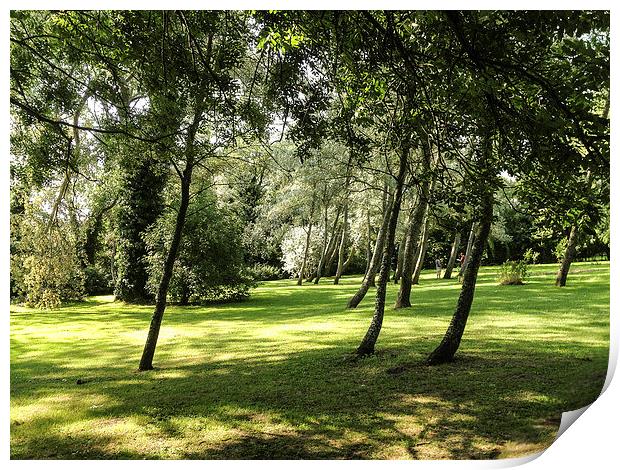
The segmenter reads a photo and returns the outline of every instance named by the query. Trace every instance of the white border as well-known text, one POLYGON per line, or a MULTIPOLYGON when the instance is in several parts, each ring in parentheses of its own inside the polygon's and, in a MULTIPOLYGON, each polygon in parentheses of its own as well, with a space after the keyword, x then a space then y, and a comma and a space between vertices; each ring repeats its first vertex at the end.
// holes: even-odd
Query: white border
MULTIPOLYGON (((4 3, 6 15, 0 26, 5 42, 2 51, 3 74, 1 80, 5 91, 0 98, 4 111, 4 138, 0 139, 3 158, 0 167, 0 183, 4 189, 0 202, 1 219, 0 244, 3 248, 1 258, 2 262, 0 295, 6 307, 2 317, 0 339, 3 359, 0 363, 2 382, 0 389, 3 404, 0 427, 0 459, 15 468, 46 467, 62 469, 82 467, 85 463, 80 461, 9 461, 9 313, 9 258, 8 254, 9 238, 9 145, 8 102, 9 76, 9 27, 8 14, 10 9, 129 9, 168 9, 172 7, 186 9, 393 9, 596 9, 611 10, 612 36, 612 77, 617 76, 615 52, 618 46, 614 35, 619 25, 611 1, 518 1, 418 1, 414 2, 392 1, 347 0, 335 3, 321 0, 310 2, 297 0, 259 1, 229 0, 219 2, 190 0, 161 1, 75 0, 50 1, 30 0, 11 0, 4 3)), ((324 461, 319 465, 330 467, 343 465, 362 470, 369 467, 462 468, 497 468, 510 467, 527 463, 529 469, 569 468, 611 468, 611 461, 617 464, 619 453, 617 420, 620 416, 620 380, 611 380, 618 357, 618 339, 620 335, 616 292, 611 289, 610 365, 604 392, 579 418, 576 424, 569 427, 544 453, 522 458, 492 461, 355 461, 342 462, 324 461)), ((620 256, 620 240, 618 236, 618 163, 614 158, 618 145, 612 133, 611 186, 611 254, 614 261, 620 256)), ((258 462, 240 461, 208 462, 208 465, 225 469, 252 466, 288 469, 292 463, 285 461, 258 462)), ((134 465, 153 467, 176 465, 191 467, 203 467, 206 463, 198 461, 132 462, 122 461, 113 465, 127 468, 134 465)), ((611 263, 611 286, 619 285, 620 279, 616 265, 611 263)), ((295 461, 295 467, 311 469, 317 464, 313 461, 295 461)), ((105 461, 88 461, 89 468, 101 468, 111 465, 105 461)), ((618 103, 614 90, 611 97, 611 118, 618 103)))

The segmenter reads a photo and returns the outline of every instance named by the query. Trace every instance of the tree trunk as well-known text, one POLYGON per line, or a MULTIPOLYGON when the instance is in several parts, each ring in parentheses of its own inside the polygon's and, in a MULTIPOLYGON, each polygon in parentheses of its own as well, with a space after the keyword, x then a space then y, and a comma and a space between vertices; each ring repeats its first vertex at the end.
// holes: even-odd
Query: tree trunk
POLYGON ((382 224, 378 232, 372 257, 369 270, 365 274, 362 284, 358 290, 348 302, 347 308, 356 308, 363 299, 370 287, 375 285, 375 277, 381 261, 381 257, 384 250, 385 240, 391 215, 391 207, 393 203, 392 196, 385 206, 386 210, 383 217, 382 224))
POLYGON ((190 164, 184 172, 181 182, 181 202, 176 220, 173 238, 164 265, 163 273, 158 288, 156 303, 142 357, 139 366, 139 371, 145 371, 153 369, 152 363, 160 329, 166 305, 167 296, 169 285, 173 272, 173 268, 180 245, 183 228, 185 221, 190 198, 190 185, 192 169, 190 164))
POLYGON ((555 285, 559 287, 563 287, 566 285, 567 277, 571 264, 575 255, 577 242, 577 226, 573 225, 570 232, 567 245, 563 259, 556 277, 555 285))
POLYGON ((343 230, 338 252, 338 262, 336 274, 334 280, 334 284, 337 285, 342 275, 344 266, 345 258, 345 252, 347 240, 347 236, 348 230, 347 231, 348 215, 348 202, 346 202, 344 209, 343 230))
POLYGON ((469 261, 474 240, 475 236, 475 229, 476 225, 473 221, 470 231, 469 235, 465 254, 459 270, 459 280, 462 280, 465 271, 467 267, 469 261))
POLYGON ((358 240, 355 240, 352 244, 351 249, 349 255, 343 265, 342 270, 342 275, 346 272, 348 267, 352 260, 355 254, 356 250, 356 244, 358 240))
MULTIPOLYGON (((323 271, 329 269, 329 264, 331 264, 330 254, 333 250, 335 241, 337 238, 337 226, 340 215, 341 210, 342 209, 338 208, 334 221, 332 229, 329 243, 327 243, 323 250, 319 263, 317 270, 316 276, 314 280, 314 284, 318 284, 323 274, 323 271), (326 260, 330 259, 330 260, 326 265, 326 260)), ((324 240, 328 239, 327 238, 327 208, 326 206, 325 215, 325 233, 324 240)))
POLYGON ((172 277, 174 265, 179 249, 190 200, 190 188, 194 163, 194 141, 202 115, 201 96, 197 101, 197 105, 194 115, 193 121, 188 130, 185 153, 186 158, 184 170, 180 173, 181 185, 181 200, 175 223, 175 227, 171 244, 164 263, 163 271, 158 288, 155 307, 138 370, 145 371, 154 369, 152 363, 167 301, 167 297, 170 281, 172 277))
POLYGON ((356 352, 359 357, 369 355, 374 353, 375 345, 381 330, 384 315, 385 301, 390 269, 390 264, 392 259, 394 248, 395 233, 401 206, 402 200, 403 189, 408 158, 409 148, 405 147, 401 152, 393 206, 391 211, 385 246, 383 252, 375 302, 375 309, 371 323, 361 343, 356 352))
POLYGON ((365 274, 370 269, 372 257, 371 239, 372 235, 371 223, 370 214, 369 208, 366 212, 367 231, 366 244, 366 261, 365 274))
POLYGON ((427 207, 423 229, 422 237, 419 245, 417 258, 416 265, 412 279, 412 284, 416 286, 419 282, 420 274, 423 266, 428 245, 429 229, 429 222, 430 218, 427 207))
POLYGON ((404 257, 402 279, 394 308, 405 308, 411 306, 410 297, 412 282, 411 284, 415 260, 414 255, 417 250, 418 243, 420 236, 428 193, 428 185, 424 185, 421 190, 421 196, 411 216, 406 239, 404 251, 404 257))
POLYGON ((394 284, 398 284, 402 274, 403 265, 405 252, 405 246, 404 248, 406 237, 406 232, 402 237, 402 238, 399 244, 398 243, 397 263, 393 278, 394 284))
POLYGON ((313 227, 312 218, 314 214, 315 204, 315 199, 313 194, 312 203, 310 213, 308 229, 305 246, 303 259, 298 278, 297 285, 301 286, 304 278, 304 274, 306 266, 310 246, 312 227, 313 227))
POLYGON ((489 234, 493 216, 493 193, 489 191, 484 196, 480 221, 471 253, 471 258, 466 267, 461 290, 454 315, 441 343, 427 358, 427 364, 432 365, 439 364, 451 361, 459 347, 473 301, 477 276, 483 253, 489 234))
POLYGON ((332 271, 333 264, 336 257, 338 253, 339 243, 338 245, 338 240, 340 240, 341 234, 341 229, 340 226, 336 234, 332 248, 330 250, 328 258, 327 256, 327 261, 324 267, 324 275, 329 276, 332 271))
POLYGON ((449 260, 447 264, 445 272, 443 278, 446 279, 451 279, 452 270, 453 270, 457 255, 461 237, 458 229, 455 234, 454 240, 449 260))

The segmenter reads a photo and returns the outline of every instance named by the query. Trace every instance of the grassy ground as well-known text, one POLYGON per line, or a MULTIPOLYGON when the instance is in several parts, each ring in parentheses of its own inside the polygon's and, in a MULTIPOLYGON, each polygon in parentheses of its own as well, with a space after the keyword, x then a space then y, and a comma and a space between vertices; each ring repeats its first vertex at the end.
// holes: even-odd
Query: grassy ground
MULTIPOLYGON (((451 459, 516 457, 546 448, 555 437, 562 411, 579 408, 596 399, 606 375, 609 335, 609 263, 575 263, 566 288, 553 287, 554 266, 538 266, 525 286, 497 286, 494 267, 482 268, 471 316, 455 363, 436 367, 421 366, 422 359, 439 343, 452 314, 459 290, 457 281, 434 280, 434 273, 426 272, 412 294, 413 308, 398 311, 388 308, 376 356, 356 362, 349 357, 368 327, 374 300, 373 290, 355 312, 342 308, 361 280, 350 276, 335 287, 327 278, 319 285, 295 286, 292 280, 264 283, 247 302, 209 307, 171 307, 167 310, 155 359, 157 370, 146 373, 136 372, 152 309, 115 303, 103 296, 50 313, 11 307, 11 456, 16 459, 127 458, 306 458, 451 459)), ((393 304, 397 287, 388 290, 388 304, 393 304)))

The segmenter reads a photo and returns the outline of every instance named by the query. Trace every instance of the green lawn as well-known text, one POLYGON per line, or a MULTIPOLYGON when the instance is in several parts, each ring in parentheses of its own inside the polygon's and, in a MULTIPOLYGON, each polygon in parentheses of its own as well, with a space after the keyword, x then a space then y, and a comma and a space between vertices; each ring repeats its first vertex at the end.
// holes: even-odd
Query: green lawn
POLYGON ((425 272, 412 293, 413 309, 392 310, 397 288, 391 284, 383 329, 377 345, 378 355, 356 362, 350 356, 367 329, 374 304, 374 289, 356 311, 344 310, 345 303, 360 283, 360 277, 345 277, 337 287, 327 278, 319 285, 296 286, 292 280, 269 282, 256 289, 248 302, 204 307, 168 307, 155 356, 156 371, 136 372, 152 309, 112 302, 110 297, 99 297, 49 313, 11 306, 11 457, 16 459, 129 458, 299 458, 452 459, 514 457, 542 450, 554 440, 562 411, 579 408, 595 400, 606 376, 609 339, 609 263, 574 263, 566 289, 553 286, 555 266, 538 265, 525 286, 497 286, 494 267, 482 268, 469 321, 456 362, 438 367, 422 366, 421 361, 438 344, 451 318, 459 290, 457 281, 434 280, 434 272, 425 272))

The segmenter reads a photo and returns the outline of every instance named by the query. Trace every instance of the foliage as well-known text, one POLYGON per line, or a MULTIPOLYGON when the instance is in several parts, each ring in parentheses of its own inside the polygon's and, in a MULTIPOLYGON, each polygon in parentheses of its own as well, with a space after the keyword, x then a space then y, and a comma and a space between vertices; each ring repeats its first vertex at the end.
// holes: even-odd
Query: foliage
POLYGON ((528 268, 528 263, 533 260, 533 252, 529 251, 523 259, 517 261, 511 260, 504 262, 500 267, 497 279, 500 285, 522 285, 529 275, 528 268))
MULTIPOLYGON (((241 237, 242 229, 237 217, 226 208, 219 205, 217 195, 211 190, 204 190, 196 195, 192 212, 188 214, 178 258, 175 263, 169 294, 172 299, 183 303, 199 301, 225 301, 246 299, 253 281, 245 271, 241 246, 241 237)), ((145 236, 145 242, 148 248, 147 262, 149 275, 148 287, 156 295, 164 261, 174 228, 176 211, 166 211, 150 229, 145 236)))
POLYGON ((37 211, 29 205, 19 227, 20 237, 19 248, 16 254, 12 259, 12 264, 21 264, 21 274, 17 281, 23 284, 17 289, 24 293, 26 305, 41 308, 51 309, 58 308, 62 302, 73 300, 80 300, 84 294, 84 276, 81 266, 80 259, 76 250, 76 241, 75 237, 67 224, 60 221, 56 223, 50 224, 48 214, 37 211))
POLYGON ((248 268, 249 275, 254 279, 258 281, 278 280, 284 278, 284 275, 282 269, 268 264, 260 263, 256 263, 248 268))

